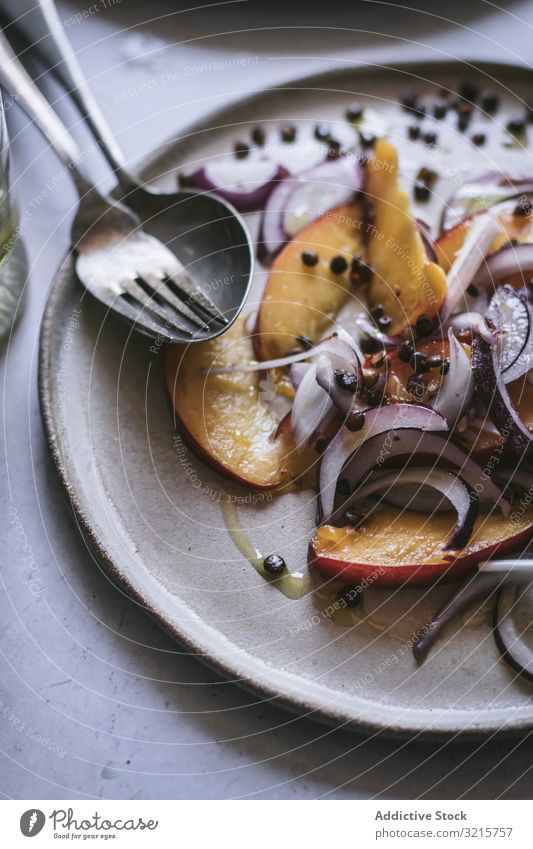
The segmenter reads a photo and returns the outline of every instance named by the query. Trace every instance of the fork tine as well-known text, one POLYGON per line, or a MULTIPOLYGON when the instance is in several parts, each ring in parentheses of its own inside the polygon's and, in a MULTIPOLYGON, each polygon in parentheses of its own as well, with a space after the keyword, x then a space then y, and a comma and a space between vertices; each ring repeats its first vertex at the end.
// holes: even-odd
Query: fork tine
POLYGON ((223 324, 228 324, 228 320, 212 300, 201 289, 198 284, 195 284, 186 271, 182 264, 176 259, 173 267, 166 272, 168 278, 173 284, 180 294, 187 298, 187 303, 191 308, 198 307, 211 319, 223 324))
POLYGON ((195 334, 190 328, 176 318, 174 314, 158 305, 152 297, 146 293, 142 287, 134 280, 128 280, 123 285, 123 291, 132 297, 143 307, 163 320, 170 327, 191 337, 195 334))
POLYGON ((205 331, 209 327, 202 317, 197 315, 190 307, 179 299, 169 288, 166 284, 164 276, 143 269, 141 279, 145 284, 180 315, 205 331))

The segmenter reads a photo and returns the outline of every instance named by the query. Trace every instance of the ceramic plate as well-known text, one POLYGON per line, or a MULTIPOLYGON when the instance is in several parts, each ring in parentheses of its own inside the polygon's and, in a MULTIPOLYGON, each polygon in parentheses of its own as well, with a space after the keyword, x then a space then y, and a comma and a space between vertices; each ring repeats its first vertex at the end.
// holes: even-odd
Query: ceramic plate
MULTIPOLYGON (((282 552, 292 572, 305 575, 307 545, 314 528, 314 501, 310 491, 267 500, 224 479, 187 450, 176 432, 162 380, 162 349, 130 331, 86 295, 74 279, 71 260, 67 257, 52 288, 43 321, 40 366, 40 392, 44 424, 53 459, 79 523, 92 548, 109 572, 165 629, 230 678, 301 713, 362 729, 440 737, 457 733, 476 735, 497 731, 516 732, 533 726, 532 688, 500 660, 491 632, 489 611, 483 610, 455 625, 420 669, 411 656, 411 637, 450 590, 446 588, 386 591, 371 587, 365 593, 363 610, 343 617, 331 612, 326 597, 311 586, 302 598, 290 599, 258 575, 244 554, 282 552)), ((390 68, 344 68, 260 93, 215 114, 174 141, 146 168, 146 177, 174 187, 177 170, 228 151, 258 123, 269 128, 269 144, 279 143, 279 126, 293 119, 311 144, 316 120, 332 122, 340 134, 348 131, 343 111, 355 99, 365 104, 368 124, 387 131, 398 145, 405 179, 409 180, 423 161, 442 174, 438 192, 445 198, 470 172, 523 165, 530 153, 509 142, 503 126, 507 116, 521 114, 533 77, 521 69, 487 64, 476 70, 451 64, 420 64, 390 68), (468 136, 487 127, 480 119, 463 138, 454 129, 438 126, 439 147, 433 150, 406 140, 406 124, 413 122, 398 106, 398 94, 406 85, 433 92, 442 85, 455 91, 464 76, 498 91, 503 103, 494 132, 483 148, 474 148, 468 136)), ((253 310, 267 272, 258 267, 247 310, 253 310)), ((426 218, 436 217, 438 202, 416 210, 426 218)))

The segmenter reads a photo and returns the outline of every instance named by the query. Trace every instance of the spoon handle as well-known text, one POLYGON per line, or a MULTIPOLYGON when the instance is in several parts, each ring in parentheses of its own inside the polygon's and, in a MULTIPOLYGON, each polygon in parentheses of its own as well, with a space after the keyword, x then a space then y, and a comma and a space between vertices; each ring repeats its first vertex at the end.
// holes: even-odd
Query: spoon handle
POLYGON ((16 27, 35 48, 49 69, 53 70, 61 79, 113 170, 124 193, 128 193, 139 186, 139 181, 128 170, 126 161, 99 106, 88 85, 86 79, 70 44, 53 0, 31 0, 31 10, 21 16, 21 0, 4 0, 3 4, 11 15, 16 27))
POLYGON ((70 134, 31 78, 12 49, 3 32, 0 30, 0 83, 13 98, 18 102, 41 131, 66 168, 71 172, 80 196, 91 190, 93 186, 82 165, 83 154, 70 134))

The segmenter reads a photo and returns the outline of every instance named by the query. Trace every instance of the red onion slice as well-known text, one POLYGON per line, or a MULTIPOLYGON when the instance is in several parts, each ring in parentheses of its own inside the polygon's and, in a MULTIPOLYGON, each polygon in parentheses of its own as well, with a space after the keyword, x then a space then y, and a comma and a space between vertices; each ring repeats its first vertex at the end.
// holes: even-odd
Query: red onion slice
POLYGON ((478 513, 479 503, 478 498, 474 490, 455 474, 439 468, 410 467, 404 470, 397 470, 371 480, 358 488, 354 494, 344 506, 346 510, 355 502, 365 498, 375 493, 384 493, 387 498, 387 490, 399 484, 415 484, 438 491, 452 506, 457 514, 457 522, 449 538, 443 546, 443 550, 459 550, 466 546, 471 536, 478 513))
POLYGON ((443 213, 441 225, 441 232, 453 228, 466 218, 485 210, 509 198, 515 197, 533 192, 533 181, 530 176, 526 175, 514 177, 505 176, 498 172, 489 172, 462 184, 458 190, 448 199, 443 213))
POLYGON ((360 340, 364 336, 369 337, 375 340, 384 348, 389 350, 396 349, 403 341, 401 337, 397 336, 389 336, 379 331, 374 322, 364 316, 359 316, 355 322, 360 340))
POLYGON ((297 390, 301 383, 305 374, 309 368, 310 364, 306 362, 296 362, 291 365, 290 372, 290 377, 293 388, 297 390))
POLYGON ((448 332, 450 365, 448 373, 439 391, 432 404, 432 408, 446 420, 451 429, 459 419, 469 408, 473 397, 474 387, 474 382, 470 358, 450 328, 448 332))
POLYGON ((501 371, 498 353, 496 347, 491 347, 477 336, 473 341, 472 352, 472 363, 476 388, 484 402, 490 417, 509 447, 518 458, 533 462, 533 436, 518 415, 511 402, 501 371))
POLYGON ((533 271, 533 244, 527 243, 508 243, 499 250, 489 256, 473 280, 474 285, 478 287, 490 286, 495 287, 513 275, 521 272, 524 276, 524 283, 528 282, 533 271))
POLYGON ((339 431, 330 443, 322 456, 320 467, 319 482, 320 497, 323 516, 327 519, 333 514, 336 487, 341 470, 348 459, 368 440, 387 432, 393 445, 396 429, 402 427, 411 427, 416 429, 419 434, 423 429, 434 430, 447 430, 447 424, 443 418, 432 410, 421 406, 407 403, 385 405, 366 411, 364 427, 356 433, 343 428, 339 431))
MULTIPOLYGON (((409 458, 414 455, 432 457, 435 463, 438 461, 456 467, 460 476, 477 494, 482 502, 497 503, 504 515, 508 514, 511 505, 503 498, 500 488, 490 479, 481 466, 462 449, 438 433, 407 426, 393 430, 384 438, 383 434, 376 434, 357 448, 343 464, 337 475, 333 492, 333 511, 328 514, 324 508, 324 516, 331 522, 339 521, 346 509, 346 502, 357 489, 366 482, 368 476, 373 470, 380 469, 384 463, 395 457, 402 456, 409 458)), ((321 467, 320 478, 320 489, 322 498, 322 471, 321 467)), ((331 488, 325 493, 331 497, 331 488)), ((324 453, 323 460, 329 450, 329 446, 324 453)), ((324 506, 329 507, 329 499, 324 506)))
POLYGON ((503 587, 498 596, 494 620, 494 632, 496 641, 504 659, 521 675, 533 682, 533 583, 525 585, 503 587))
POLYGON ((287 241, 305 226, 318 218, 330 209, 352 201, 356 193, 363 189, 364 169, 360 162, 352 157, 343 157, 319 165, 296 176, 290 176, 278 183, 268 200, 263 213, 260 228, 258 250, 260 259, 265 262, 270 261, 277 255, 287 241))
POLYGON ((280 166, 272 163, 250 162, 251 168, 245 167, 243 162, 227 164, 215 162, 199 168, 192 173, 187 175, 187 183, 193 188, 216 194, 228 202, 241 212, 251 212, 263 208, 274 189, 287 175, 287 171, 280 166), (254 170, 265 169, 265 164, 267 173, 258 181, 254 170))
POLYGON ((465 332, 469 332, 480 336, 490 345, 496 344, 496 336, 489 328, 483 316, 477 312, 465 312, 453 315, 446 321, 446 327, 452 330, 459 335, 465 332))
POLYGON ((501 227, 497 219, 489 214, 485 214, 474 217, 464 242, 457 255, 447 275, 448 291, 443 305, 441 309, 441 321, 443 322, 453 313, 456 306, 475 276, 496 237, 501 231, 501 227))
MULTIPOLYGON (((485 571, 481 568, 484 564, 480 565, 479 570, 460 585, 426 625, 418 631, 413 640, 413 655, 419 663, 423 662, 447 625, 466 610, 475 602, 483 602, 494 594, 506 583, 522 583, 524 579, 524 572, 510 569, 511 561, 497 561, 502 564, 504 569, 485 571)), ((493 561, 488 561, 491 566, 493 561)))
POLYGON ((307 350, 303 350, 280 358, 255 362, 236 363, 225 366, 210 368, 205 368, 200 371, 204 374, 219 375, 242 372, 243 373, 248 372, 261 371, 274 368, 281 368, 294 363, 299 363, 313 358, 326 348, 329 341, 332 337, 328 337, 317 345, 307 350))
POLYGON ((316 381, 316 363, 311 363, 297 390, 293 403, 290 415, 290 425, 292 435, 298 450, 303 450, 326 425, 334 415, 335 409, 333 402, 327 393, 316 381))
MULTIPOLYGON (((317 381, 317 361, 310 364, 296 392, 291 412, 291 432, 298 448, 302 450, 325 425, 335 413, 335 405, 329 394, 317 381)), ((321 353, 330 361, 332 369, 342 369, 354 372, 359 385, 361 385, 362 373, 361 366, 357 352, 346 340, 352 338, 345 331, 339 330, 339 334, 329 338, 322 343, 321 353)), ((346 392, 347 398, 354 398, 346 392)))

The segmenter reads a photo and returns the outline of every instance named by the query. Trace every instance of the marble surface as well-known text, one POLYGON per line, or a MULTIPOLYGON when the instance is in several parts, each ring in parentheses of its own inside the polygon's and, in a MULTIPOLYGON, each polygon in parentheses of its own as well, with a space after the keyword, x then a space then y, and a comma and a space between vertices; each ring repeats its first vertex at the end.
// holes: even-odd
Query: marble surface
MULTIPOLYGON (((23 231, 32 264, 24 312, 9 342, 0 352, 3 400, 0 577, 0 792, 7 798, 418 798, 527 798, 531 797, 530 744, 528 740, 435 744, 364 737, 294 717, 223 680, 161 633, 138 607, 123 596, 93 562, 69 514, 46 451, 38 410, 36 360, 40 316, 53 273, 66 249, 74 193, 63 181, 43 194, 43 187, 58 174, 58 161, 15 108, 8 115, 13 144, 14 186, 27 221, 23 231)), ((306 4, 305 23, 294 5, 289 13, 283 3, 223 3, 196 12, 176 11, 179 5, 153 0, 148 17, 146 4, 129 0, 92 4, 74 0, 60 4, 61 13, 94 91, 132 163, 190 121, 224 101, 273 82, 355 58, 387 63, 392 55, 497 59, 527 63, 531 55, 533 7, 529 2, 510 2, 504 11, 489 3, 449 2, 443 18, 441 2, 420 3, 424 11, 393 8, 387 3, 357 3, 332 11, 306 4)), ((103 186, 111 185, 108 174, 89 152, 90 139, 55 82, 43 83, 81 143, 103 186)))

